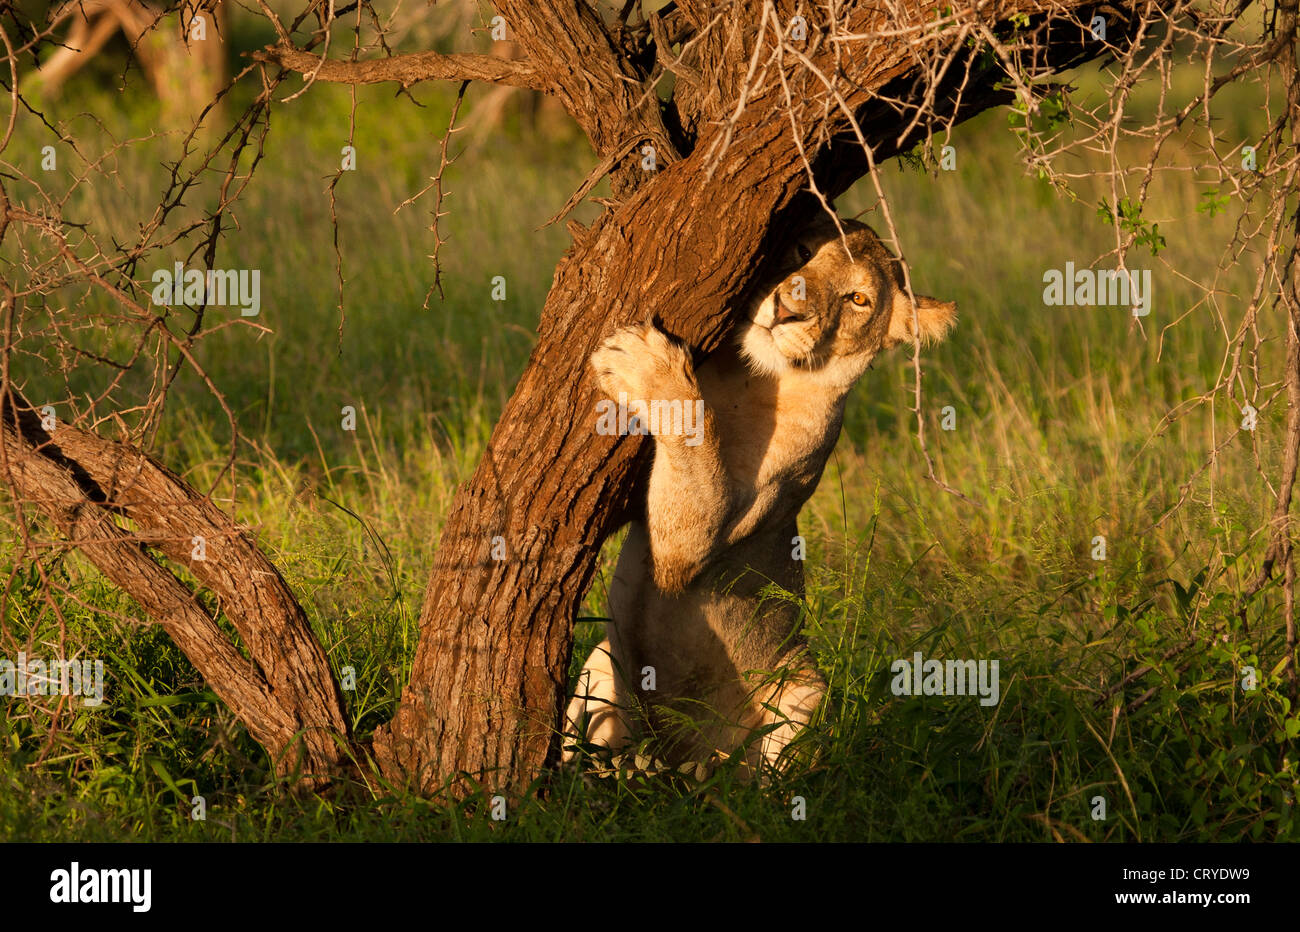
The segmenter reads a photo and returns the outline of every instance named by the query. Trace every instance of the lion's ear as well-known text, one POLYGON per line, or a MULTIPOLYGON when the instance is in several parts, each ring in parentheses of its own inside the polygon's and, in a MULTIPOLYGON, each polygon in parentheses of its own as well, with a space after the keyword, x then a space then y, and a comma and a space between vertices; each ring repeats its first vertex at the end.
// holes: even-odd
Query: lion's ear
MULTIPOLYGON (((956 304, 921 295, 916 295, 915 323, 919 325, 921 342, 934 342, 941 339, 956 321, 956 304)), ((913 343, 913 327, 914 323, 912 306, 905 292, 898 288, 895 293, 894 305, 889 329, 885 343, 887 348, 903 343, 913 343)))

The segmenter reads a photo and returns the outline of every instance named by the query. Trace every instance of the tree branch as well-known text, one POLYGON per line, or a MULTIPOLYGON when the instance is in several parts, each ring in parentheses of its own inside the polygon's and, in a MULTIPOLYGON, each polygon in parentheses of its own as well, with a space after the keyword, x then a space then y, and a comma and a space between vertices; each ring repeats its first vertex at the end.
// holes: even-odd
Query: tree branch
MULTIPOLYGON (((602 18, 591 5, 560 0, 493 0, 493 4, 505 18, 513 35, 537 66, 556 76, 555 94, 587 135, 598 156, 605 157, 618 150, 635 134, 654 138, 658 150, 667 151, 673 146, 660 120, 658 99, 641 85, 648 76, 625 56, 602 18)), ((629 193, 645 180, 645 173, 636 168, 640 160, 627 155, 611 172, 611 186, 617 197, 629 193)))
POLYGON ((100 571, 158 621, 260 744, 273 756, 278 774, 299 777, 308 788, 337 775, 345 768, 351 738, 342 698, 327 661, 303 611, 279 573, 243 530, 179 477, 135 449, 62 423, 48 433, 30 405, 11 384, 0 401, 0 469, 22 500, 36 504, 100 571), (146 551, 146 545, 185 567, 220 598, 221 611, 235 627, 252 661, 246 660, 187 586, 146 551), (138 527, 130 534, 117 525, 114 514, 132 520, 138 527), (194 559, 195 540, 203 539, 204 556, 194 559))
POLYGON ((475 53, 448 54, 421 52, 355 62, 332 59, 322 62, 320 57, 308 51, 279 44, 249 54, 256 61, 274 64, 305 75, 315 73, 315 80, 352 85, 395 82, 407 87, 425 80, 467 80, 525 88, 549 92, 553 90, 551 81, 526 60, 511 60, 475 53))

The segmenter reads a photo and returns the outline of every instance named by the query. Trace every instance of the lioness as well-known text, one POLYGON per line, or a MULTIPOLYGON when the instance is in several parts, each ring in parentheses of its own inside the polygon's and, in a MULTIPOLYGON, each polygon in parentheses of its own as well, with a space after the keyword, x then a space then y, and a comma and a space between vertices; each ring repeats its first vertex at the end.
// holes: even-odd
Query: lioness
POLYGON ((578 740, 618 751, 644 733, 652 738, 656 758, 671 767, 745 749, 744 766, 775 765, 795 733, 810 720, 826 688, 798 634, 799 600, 760 593, 771 583, 802 598, 803 578, 795 518, 814 490, 839 435, 847 394, 878 352, 902 343, 940 338, 955 320, 955 304, 918 296, 915 309, 906 294, 900 264, 867 225, 843 219, 844 235, 824 216, 790 244, 783 281, 751 307, 732 340, 695 368, 687 351, 652 325, 621 328, 606 339, 590 359, 603 393, 634 400, 681 400, 684 409, 702 399, 702 422, 690 437, 659 428, 643 518, 630 524, 609 595, 612 619, 605 639, 588 657, 566 715, 565 760, 572 758, 578 740), (755 729, 766 729, 760 740, 749 740, 755 729))

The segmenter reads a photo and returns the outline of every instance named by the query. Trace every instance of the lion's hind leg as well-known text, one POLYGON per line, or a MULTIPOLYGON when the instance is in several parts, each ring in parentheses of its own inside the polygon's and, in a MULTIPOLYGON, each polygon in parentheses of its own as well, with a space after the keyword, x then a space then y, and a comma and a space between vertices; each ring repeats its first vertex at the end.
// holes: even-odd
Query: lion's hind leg
POLYGON ((576 691, 566 710, 564 727, 562 760, 567 763, 577 755, 576 743, 583 743, 608 749, 614 753, 631 742, 631 729, 621 699, 613 663, 610 642, 607 638, 592 650, 579 676, 576 691))
POLYGON ((771 728, 762 736, 760 758, 767 767, 781 770, 789 761, 782 761, 785 750, 793 739, 810 721, 823 700, 826 690, 825 680, 815 668, 808 667, 785 675, 769 694, 768 700, 761 706, 760 728, 771 728))

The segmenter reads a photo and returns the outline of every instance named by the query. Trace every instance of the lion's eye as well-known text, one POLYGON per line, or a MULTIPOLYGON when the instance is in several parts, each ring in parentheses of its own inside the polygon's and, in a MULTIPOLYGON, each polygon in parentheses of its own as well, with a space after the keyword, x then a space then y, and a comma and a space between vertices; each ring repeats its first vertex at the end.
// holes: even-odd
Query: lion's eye
POLYGON ((849 296, 853 304, 859 307, 865 307, 869 302, 869 297, 866 293, 858 291, 849 296))
POLYGON ((799 257, 802 262, 806 262, 811 259, 812 255, 811 251, 802 243, 797 243, 797 249, 799 257))

